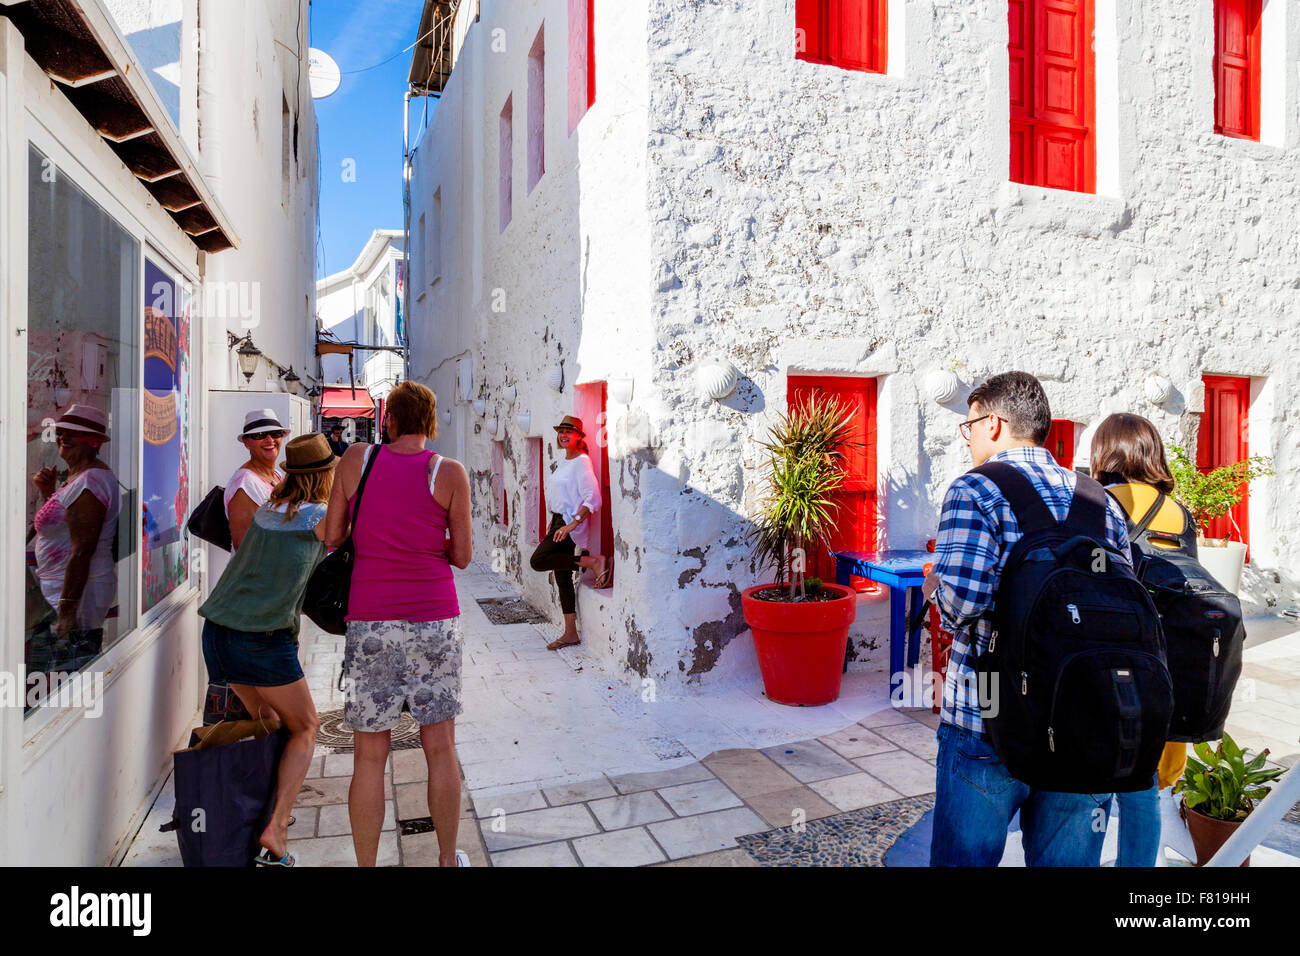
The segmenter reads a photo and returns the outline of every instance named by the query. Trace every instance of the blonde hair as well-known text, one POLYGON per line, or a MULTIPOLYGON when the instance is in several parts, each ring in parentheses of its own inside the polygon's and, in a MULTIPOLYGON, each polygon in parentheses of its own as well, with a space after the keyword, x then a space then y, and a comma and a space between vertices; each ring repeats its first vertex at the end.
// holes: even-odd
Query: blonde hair
POLYGON ((330 497, 335 470, 331 468, 326 470, 309 473, 287 473, 285 478, 273 489, 267 504, 276 505, 284 504, 288 505, 283 521, 287 522, 295 516, 302 505, 308 503, 326 503, 330 497))
POLYGON ((404 381, 397 385, 389 394, 386 401, 386 411, 393 423, 393 432, 389 437, 395 439, 407 434, 422 434, 433 440, 437 437, 437 400, 434 392, 424 385, 410 381, 404 381))

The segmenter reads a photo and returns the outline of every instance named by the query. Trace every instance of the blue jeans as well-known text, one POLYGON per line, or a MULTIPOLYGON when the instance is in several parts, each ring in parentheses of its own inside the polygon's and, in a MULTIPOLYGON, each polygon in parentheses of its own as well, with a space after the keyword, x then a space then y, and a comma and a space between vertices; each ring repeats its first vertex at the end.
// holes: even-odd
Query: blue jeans
POLYGON ((1111 794, 1074 794, 1035 790, 1011 776, 986 737, 944 722, 938 730, 937 787, 931 846, 931 866, 997 866, 1003 856, 1008 828, 1017 811, 1020 815, 1026 866, 1099 866, 1111 794))
POLYGON ((1158 796, 1158 783, 1154 783, 1148 790, 1116 794, 1119 812, 1118 851, 1116 867, 1154 867, 1158 853, 1162 828, 1158 796))

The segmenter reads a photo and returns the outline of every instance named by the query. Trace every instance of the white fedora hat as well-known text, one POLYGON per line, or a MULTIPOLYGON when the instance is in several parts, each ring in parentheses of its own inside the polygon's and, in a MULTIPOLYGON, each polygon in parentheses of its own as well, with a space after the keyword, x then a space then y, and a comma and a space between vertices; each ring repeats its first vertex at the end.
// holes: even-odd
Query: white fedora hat
POLYGON ((286 427, 280 422, 275 412, 270 409, 252 410, 246 414, 243 431, 239 437, 244 438, 275 431, 287 431, 286 427))
POLYGON ((55 423, 56 429, 98 436, 108 441, 107 420, 105 412, 90 405, 74 404, 55 423))

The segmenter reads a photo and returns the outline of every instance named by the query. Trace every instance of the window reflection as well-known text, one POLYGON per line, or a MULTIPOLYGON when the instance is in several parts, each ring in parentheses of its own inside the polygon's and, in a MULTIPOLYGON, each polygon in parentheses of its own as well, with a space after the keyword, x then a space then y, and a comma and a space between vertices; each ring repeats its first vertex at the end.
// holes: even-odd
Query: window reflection
POLYGON ((29 705, 57 675, 84 669, 134 625, 134 556, 141 535, 132 516, 141 514, 135 470, 138 345, 136 337, 139 255, 136 241, 34 146, 29 151, 28 381, 27 386, 27 580, 24 636, 29 705))

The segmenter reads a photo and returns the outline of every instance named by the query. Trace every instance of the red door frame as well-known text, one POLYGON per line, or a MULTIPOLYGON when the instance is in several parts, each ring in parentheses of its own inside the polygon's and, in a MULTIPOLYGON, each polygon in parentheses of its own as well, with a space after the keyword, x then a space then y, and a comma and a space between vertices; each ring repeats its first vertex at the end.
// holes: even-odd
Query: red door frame
POLYGON ((600 381, 575 385, 574 414, 582 420, 588 451, 602 499, 596 522, 589 533, 588 550, 593 554, 609 554, 613 551, 612 508, 607 432, 607 382, 600 381))
MULTIPOLYGON (((846 504, 855 496, 860 496, 861 507, 855 519, 840 523, 831 535, 832 550, 871 550, 876 548, 877 502, 877 381, 869 377, 789 374, 787 380, 787 402, 790 409, 810 395, 844 398, 853 403, 859 410, 854 416, 851 440, 859 445, 848 454, 846 481, 833 497, 839 499, 840 513, 844 514, 846 504)), ((811 548, 807 568, 808 574, 829 582, 835 580, 834 560, 819 546, 811 548)), ((876 585, 864 578, 853 577, 853 586, 860 592, 874 590, 876 585)))
POLYGON ((1221 135, 1258 141, 1260 137, 1261 89, 1261 34, 1262 0, 1214 0, 1215 47, 1213 64, 1215 91, 1214 131, 1221 135), (1245 73, 1243 115, 1234 111, 1233 115, 1228 115, 1226 80, 1228 72, 1233 69, 1245 73), (1226 49, 1225 25, 1228 17, 1234 11, 1244 20, 1245 34, 1245 51, 1230 53, 1226 49))
MULTIPOLYGON (((1249 458, 1248 425, 1251 383, 1249 378, 1213 375, 1204 375, 1205 397, 1197 443, 1197 467, 1204 474, 1215 468, 1249 458)), ((1234 520, 1240 532, 1240 540, 1249 547, 1248 484, 1242 483, 1243 498, 1230 512, 1232 522, 1227 515, 1209 523, 1209 538, 1236 537, 1232 533, 1234 520)))

